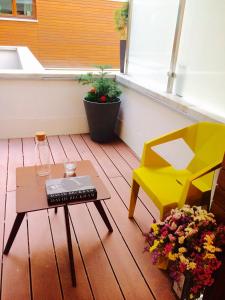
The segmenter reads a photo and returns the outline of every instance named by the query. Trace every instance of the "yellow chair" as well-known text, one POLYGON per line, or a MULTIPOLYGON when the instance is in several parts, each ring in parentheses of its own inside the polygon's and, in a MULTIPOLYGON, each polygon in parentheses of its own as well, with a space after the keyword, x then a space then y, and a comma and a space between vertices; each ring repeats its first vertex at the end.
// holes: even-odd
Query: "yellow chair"
POLYGON ((211 191, 214 172, 216 168, 219 168, 222 161, 225 149, 225 125, 215 123, 201 122, 165 135, 151 141, 145 142, 141 162, 141 166, 133 171, 133 181, 131 191, 129 214, 129 218, 133 217, 139 189, 140 185, 160 211, 160 218, 163 219, 169 212, 173 208, 178 207, 182 207, 185 203, 196 204, 196 200, 201 198, 211 191), (193 158, 186 168, 178 171, 152 149, 153 146, 159 145, 179 138, 183 139, 195 154, 193 158))

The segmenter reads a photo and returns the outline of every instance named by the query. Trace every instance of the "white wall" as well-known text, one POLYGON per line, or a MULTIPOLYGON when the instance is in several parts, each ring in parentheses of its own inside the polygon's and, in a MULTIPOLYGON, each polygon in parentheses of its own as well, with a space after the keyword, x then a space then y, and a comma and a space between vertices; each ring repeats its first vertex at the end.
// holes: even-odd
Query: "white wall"
POLYGON ((18 54, 16 49, 12 50, 7 50, 3 49, 2 50, 0 46, 0 68, 1 70, 3 69, 7 70, 12 69, 22 69, 22 66, 20 65, 19 58, 18 54))
POLYGON ((33 136, 37 130, 45 130, 48 135, 76 133, 84 133, 89 131, 88 128, 86 116, 82 100, 87 89, 73 80, 32 79, 0 79, 0 138, 27 137, 33 136))
POLYGON ((180 113, 175 111, 164 105, 158 102, 129 88, 123 87, 122 101, 122 105, 119 118, 118 131, 121 138, 137 155, 139 157, 141 157, 144 142, 168 132, 190 125, 196 122, 196 121, 180 113))
MULTIPOLYGON (((86 133, 89 131, 85 111, 82 100, 88 88, 82 86, 73 80, 69 79, 43 79, 39 78, 35 79, 6 79, 0 79, 0 138, 29 137, 33 136, 37 130, 45 130, 48 135, 86 133)), ((123 92, 121 97, 122 103, 119 117, 118 128, 118 132, 120 136, 140 158, 144 142, 160 135, 191 124, 198 120, 187 116, 157 101, 151 97, 144 95, 130 88, 122 86, 123 92)), ((181 110, 186 113, 186 108, 181 110)), ((144 91, 143 87, 140 91, 144 91)))
POLYGON ((13 75, 14 74, 25 74, 23 73, 29 74, 27 73, 36 74, 42 74, 46 71, 37 59, 29 49, 28 47, 22 46, 0 46, 0 75, 5 74, 5 73, 13 75))

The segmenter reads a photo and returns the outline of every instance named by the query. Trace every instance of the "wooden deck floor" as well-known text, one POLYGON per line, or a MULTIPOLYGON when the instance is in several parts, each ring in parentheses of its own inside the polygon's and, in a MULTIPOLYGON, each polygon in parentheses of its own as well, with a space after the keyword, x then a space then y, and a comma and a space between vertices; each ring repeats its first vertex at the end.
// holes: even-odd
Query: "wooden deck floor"
POLYGON ((13 300, 20 299, 24 300, 29 299, 45 300, 72 299, 81 300, 96 299, 104 300, 131 299, 137 300, 144 299, 172 300, 176 298, 171 290, 171 284, 166 275, 151 264, 149 253, 142 253, 145 243, 142 233, 147 232, 152 221, 152 214, 156 212, 142 191, 135 213, 135 220, 128 220, 128 211, 131 175, 132 169, 138 166, 139 162, 128 147, 120 141, 105 145, 95 143, 91 141, 89 135, 74 135, 70 136, 53 136, 48 138, 52 156, 52 163, 63 162, 66 157, 76 160, 86 159, 91 160, 111 194, 111 199, 103 203, 106 212, 114 230, 113 234, 109 234, 93 203, 70 206, 69 210, 72 223, 71 229, 77 279, 77 288, 72 288, 71 283, 63 212, 60 207, 57 216, 52 209, 27 214, 18 233, 8 256, 2 255, 2 250, 10 232, 15 216, 15 167, 34 165, 33 151, 34 147, 34 138, 4 140, 0 140, 0 236, 1 258, 1 299, 13 300))

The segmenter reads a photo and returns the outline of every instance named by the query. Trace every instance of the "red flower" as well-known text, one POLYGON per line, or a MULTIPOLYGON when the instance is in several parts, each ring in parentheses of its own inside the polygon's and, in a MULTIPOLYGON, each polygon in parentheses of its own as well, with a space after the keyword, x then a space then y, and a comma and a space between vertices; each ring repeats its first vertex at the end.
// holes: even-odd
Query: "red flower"
POLYGON ((184 263, 179 263, 179 271, 182 273, 184 273, 187 267, 186 266, 184 263))
POLYGON ((167 254, 172 250, 173 246, 171 243, 167 243, 164 248, 164 251, 165 255, 169 255, 167 254))
POLYGON ((106 95, 105 97, 104 95, 100 97, 101 102, 104 103, 106 102, 106 95))

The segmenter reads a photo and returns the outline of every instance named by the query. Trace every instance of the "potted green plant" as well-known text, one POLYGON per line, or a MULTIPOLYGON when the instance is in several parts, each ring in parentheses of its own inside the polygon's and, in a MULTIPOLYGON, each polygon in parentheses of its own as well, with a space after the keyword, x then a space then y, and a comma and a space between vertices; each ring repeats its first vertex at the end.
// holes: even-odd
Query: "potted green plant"
POLYGON ((115 13, 115 26, 116 30, 120 33, 120 72, 123 73, 124 73, 124 67, 125 55, 126 45, 127 33, 128 15, 128 10, 129 8, 128 3, 124 3, 124 4, 121 8, 116 10, 115 13))
POLYGON ((96 66, 100 69, 100 73, 96 75, 92 73, 85 74, 80 76, 78 80, 81 84, 86 85, 91 85, 91 89, 87 93, 83 100, 87 116, 91 139, 98 142, 108 142, 112 140, 115 136, 114 130, 121 102, 119 98, 122 92, 119 87, 116 81, 112 78, 108 78, 105 69, 110 68, 112 66, 105 65, 96 66))

